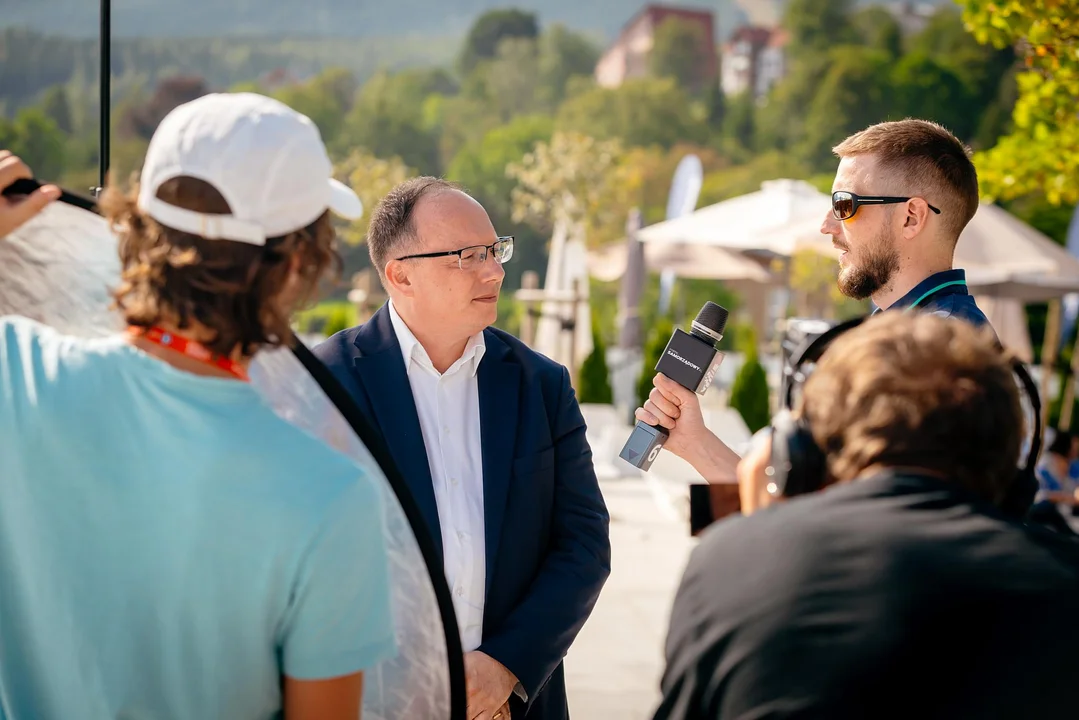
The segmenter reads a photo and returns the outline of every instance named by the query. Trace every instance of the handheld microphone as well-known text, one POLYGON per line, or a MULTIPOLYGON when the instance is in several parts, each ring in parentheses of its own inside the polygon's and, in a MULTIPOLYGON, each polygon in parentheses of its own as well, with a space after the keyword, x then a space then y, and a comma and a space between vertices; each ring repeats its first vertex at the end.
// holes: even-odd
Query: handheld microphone
MULTIPOLYGON (((728 317, 728 310, 710 300, 702 308, 693 322, 689 333, 676 329, 654 369, 688 389, 702 396, 710 386, 725 355, 717 350, 716 345, 722 339, 728 317)), ((619 456, 637 468, 648 471, 669 436, 669 431, 661 426, 653 426, 639 420, 619 456)))

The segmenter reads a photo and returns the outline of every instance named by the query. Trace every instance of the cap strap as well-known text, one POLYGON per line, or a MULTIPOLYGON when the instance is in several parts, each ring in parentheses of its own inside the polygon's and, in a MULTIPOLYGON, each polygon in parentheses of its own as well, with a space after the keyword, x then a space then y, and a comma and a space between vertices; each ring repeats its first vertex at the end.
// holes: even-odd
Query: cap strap
POLYGON ((172 229, 193 234, 210 240, 229 240, 261 246, 265 245, 266 237, 263 228, 254 223, 237 219, 231 215, 207 214, 176 207, 155 197, 149 197, 139 203, 143 211, 159 223, 172 229))

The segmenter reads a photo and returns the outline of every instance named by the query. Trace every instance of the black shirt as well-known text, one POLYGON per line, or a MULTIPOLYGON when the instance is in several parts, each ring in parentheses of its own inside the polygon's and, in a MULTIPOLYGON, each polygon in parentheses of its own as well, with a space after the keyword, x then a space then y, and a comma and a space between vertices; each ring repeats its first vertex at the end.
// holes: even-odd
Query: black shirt
POLYGON ((1079 718, 1079 545, 1074 540, 1008 521, 992 508, 944 481, 908 474, 885 473, 717 523, 706 531, 692 554, 673 606, 658 720, 798 718, 978 718, 1079 718))
MULTIPOLYGON (((969 293, 965 278, 965 271, 961 269, 953 269, 931 275, 914 287, 908 293, 888 307, 886 311, 916 309, 946 317, 953 317, 963 319, 978 327, 989 325, 989 321, 969 293)), ((883 311, 877 308, 874 313, 883 311)))

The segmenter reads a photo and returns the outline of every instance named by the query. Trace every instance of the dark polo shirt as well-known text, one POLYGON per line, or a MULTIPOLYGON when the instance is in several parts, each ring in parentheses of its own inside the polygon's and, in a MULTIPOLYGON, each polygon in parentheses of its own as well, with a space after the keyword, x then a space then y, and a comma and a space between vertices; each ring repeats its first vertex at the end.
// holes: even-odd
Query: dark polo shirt
POLYGON ((886 310, 910 310, 916 307, 919 311, 932 313, 945 317, 953 317, 965 320, 979 327, 986 326, 990 324, 984 313, 978 307, 974 299, 970 294, 965 281, 965 271, 961 269, 954 269, 932 274, 917 285, 905 295, 887 308, 874 310, 874 314, 886 310))

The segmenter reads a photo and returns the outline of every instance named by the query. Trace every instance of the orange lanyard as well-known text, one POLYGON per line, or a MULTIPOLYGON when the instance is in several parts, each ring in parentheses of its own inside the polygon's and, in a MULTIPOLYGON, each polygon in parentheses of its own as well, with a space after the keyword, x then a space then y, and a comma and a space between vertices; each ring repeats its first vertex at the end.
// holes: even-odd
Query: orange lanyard
POLYGON ((163 330, 158 327, 152 327, 148 329, 133 326, 128 328, 129 334, 142 337, 151 342, 179 353, 203 363, 214 366, 231 374, 243 381, 248 381, 249 377, 245 368, 234 360, 214 353, 202 344, 163 330))

